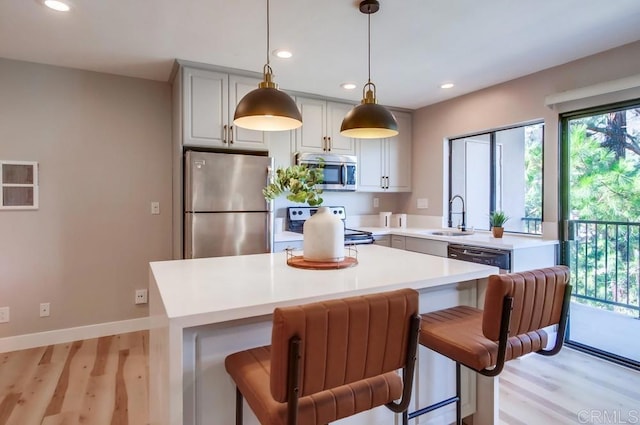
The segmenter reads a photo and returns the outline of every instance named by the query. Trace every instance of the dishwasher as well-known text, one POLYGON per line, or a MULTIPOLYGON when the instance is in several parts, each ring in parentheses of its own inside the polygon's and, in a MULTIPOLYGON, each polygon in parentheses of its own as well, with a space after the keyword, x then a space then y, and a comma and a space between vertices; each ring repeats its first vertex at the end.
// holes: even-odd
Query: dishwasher
POLYGON ((500 269, 500 273, 509 273, 511 266, 511 252, 508 250, 504 250, 484 247, 456 244, 449 244, 447 250, 449 258, 498 267, 500 269))

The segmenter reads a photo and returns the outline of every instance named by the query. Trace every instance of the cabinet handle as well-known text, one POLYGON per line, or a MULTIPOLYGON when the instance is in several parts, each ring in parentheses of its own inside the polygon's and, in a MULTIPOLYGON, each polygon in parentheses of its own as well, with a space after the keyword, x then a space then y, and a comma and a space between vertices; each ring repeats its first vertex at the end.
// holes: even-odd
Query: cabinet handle
POLYGON ((389 189, 389 177, 387 176, 385 176, 385 187, 383 188, 388 189, 389 189))
POLYGON ((331 137, 329 137, 327 138, 328 142, 328 151, 330 152, 332 148, 332 141, 331 137))
POLYGON ((226 125, 223 125, 223 141, 222 139, 223 144, 226 144, 227 142, 228 129, 228 125, 224 124, 226 125))
POLYGON ((325 135, 323 138, 323 145, 322 147, 323 151, 327 151, 327 138, 325 135))
POLYGON ((383 190, 385 187, 385 179, 384 181, 385 177, 383 176, 381 176, 381 183, 380 185, 383 190))
POLYGON ((229 144, 233 144, 234 143, 233 136, 233 125, 229 126, 229 144))

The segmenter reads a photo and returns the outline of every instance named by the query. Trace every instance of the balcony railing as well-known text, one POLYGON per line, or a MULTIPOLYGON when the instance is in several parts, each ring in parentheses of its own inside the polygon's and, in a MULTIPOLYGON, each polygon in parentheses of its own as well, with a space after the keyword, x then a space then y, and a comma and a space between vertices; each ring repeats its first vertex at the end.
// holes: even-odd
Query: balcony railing
POLYGON ((523 233, 534 234, 542 234, 542 219, 537 217, 522 217, 521 220, 523 229, 523 233))
POLYGON ((572 271, 573 296, 595 306, 640 318, 639 278, 640 272, 640 222, 622 222, 579 220, 571 220, 568 227, 570 239, 567 243, 566 260, 572 271))

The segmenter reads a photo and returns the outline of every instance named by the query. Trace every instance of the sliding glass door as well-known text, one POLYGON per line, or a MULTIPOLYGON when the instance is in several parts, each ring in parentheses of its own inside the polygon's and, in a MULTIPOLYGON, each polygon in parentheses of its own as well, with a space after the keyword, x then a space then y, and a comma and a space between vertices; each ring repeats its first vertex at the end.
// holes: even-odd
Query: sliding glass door
POLYGON ((561 212, 564 219, 562 260, 572 271, 573 292, 567 342, 576 346, 633 366, 640 366, 640 309, 639 286, 640 264, 640 101, 562 115, 561 184, 561 212))

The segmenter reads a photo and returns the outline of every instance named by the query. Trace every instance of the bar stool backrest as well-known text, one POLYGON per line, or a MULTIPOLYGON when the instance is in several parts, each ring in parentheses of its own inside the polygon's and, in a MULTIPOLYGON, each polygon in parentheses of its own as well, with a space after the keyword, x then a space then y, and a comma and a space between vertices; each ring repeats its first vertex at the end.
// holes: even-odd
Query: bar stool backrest
POLYGON ((280 402, 287 402, 287 384, 290 340, 295 337, 300 338, 300 377, 298 398, 403 368, 405 364, 411 323, 418 313, 418 293, 410 288, 396 291, 328 301, 300 306, 275 309, 273 319, 270 387, 273 398, 280 402))
POLYGON ((559 323, 562 315, 563 303, 567 302, 565 296, 569 282, 569 268, 565 266, 556 266, 548 268, 524 272, 490 276, 486 294, 482 322, 482 331, 486 338, 495 341, 499 340, 502 310, 505 297, 513 297, 513 309, 511 315, 509 331, 510 336, 520 335, 559 323))

